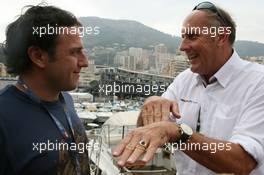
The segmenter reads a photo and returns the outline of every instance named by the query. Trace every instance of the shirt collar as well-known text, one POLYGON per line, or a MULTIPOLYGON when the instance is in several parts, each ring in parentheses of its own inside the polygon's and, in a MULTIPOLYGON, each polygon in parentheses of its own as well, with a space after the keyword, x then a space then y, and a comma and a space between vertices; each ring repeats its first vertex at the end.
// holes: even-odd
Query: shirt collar
MULTIPOLYGON (((212 83, 215 81, 218 81, 221 86, 225 88, 230 81, 231 81, 233 74, 235 74, 235 71, 243 67, 243 63, 241 59, 235 50, 234 50, 232 55, 224 65, 209 79, 209 82, 212 83)), ((206 82, 203 77, 201 77, 198 73, 197 75, 197 83, 202 81, 204 85, 206 82)))

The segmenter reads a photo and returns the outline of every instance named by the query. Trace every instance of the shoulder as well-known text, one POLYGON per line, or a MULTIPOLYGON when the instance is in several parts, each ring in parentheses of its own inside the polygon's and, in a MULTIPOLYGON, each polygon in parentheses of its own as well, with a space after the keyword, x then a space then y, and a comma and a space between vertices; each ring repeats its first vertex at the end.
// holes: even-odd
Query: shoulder
POLYGON ((264 78, 264 65, 258 64, 259 63, 254 63, 244 60, 243 59, 244 65, 244 66, 240 73, 241 78, 243 78, 245 80, 251 81, 253 83, 258 84, 259 82, 263 82, 264 78))
POLYGON ((175 98, 177 99, 179 95, 184 89, 188 89, 185 87, 189 87, 188 88, 196 84, 194 83, 197 82, 197 78, 198 74, 193 73, 189 68, 177 75, 174 80, 163 94, 162 96, 168 99, 174 100, 175 98))
POLYGON ((73 104, 73 100, 71 96, 68 92, 61 92, 64 98, 66 103, 68 103, 73 104))
POLYGON ((69 99, 72 99, 70 94, 68 92, 64 91, 62 92, 61 92, 63 96, 69 99))
POLYGON ((233 59, 232 68, 237 69, 238 69, 242 70, 242 74, 244 71, 244 73, 251 74, 259 74, 264 77, 264 65, 259 64, 254 62, 251 62, 247 60, 243 59, 239 56, 237 52, 234 52, 233 57, 232 55, 233 59))
POLYGON ((72 96, 67 92, 61 92, 64 98, 66 104, 69 108, 71 111, 75 111, 74 106, 74 104, 72 96))
POLYGON ((6 95, 11 87, 11 85, 7 85, 7 86, 0 90, 0 97, 2 97, 6 95))
POLYGON ((195 81, 196 79, 198 75, 199 74, 193 73, 190 69, 189 67, 188 69, 187 69, 176 76, 172 84, 177 85, 175 84, 180 84, 182 86, 184 84, 189 84, 193 83, 194 79, 195 81))
POLYGON ((245 72, 252 72, 258 74, 262 74, 260 75, 264 76, 264 65, 259 64, 257 63, 253 63, 248 61, 244 61, 248 63, 247 65, 247 69, 244 69, 245 72))
POLYGON ((176 78, 179 77, 177 78, 182 78, 193 77, 195 74, 196 76, 196 74, 192 72, 190 68, 189 68, 185 70, 179 74, 178 74, 176 78))
POLYGON ((5 135, 7 134, 4 134, 5 129, 4 124, 5 126, 5 118, 6 114, 5 116, 6 111, 2 109, 7 109, 5 108, 10 106, 10 105, 7 100, 12 100, 11 95, 10 97, 10 93, 9 91, 11 87, 9 84, 8 86, 7 86, 0 90, 0 103, 1 107, 0 114, 0 146, 1 150, 4 143, 5 135))
POLYGON ((10 101, 11 101, 11 102, 15 100, 15 98, 14 98, 18 92, 16 92, 16 88, 12 85, 7 85, 7 86, 0 90, 0 103, 1 107, 4 105, 8 105, 10 101))

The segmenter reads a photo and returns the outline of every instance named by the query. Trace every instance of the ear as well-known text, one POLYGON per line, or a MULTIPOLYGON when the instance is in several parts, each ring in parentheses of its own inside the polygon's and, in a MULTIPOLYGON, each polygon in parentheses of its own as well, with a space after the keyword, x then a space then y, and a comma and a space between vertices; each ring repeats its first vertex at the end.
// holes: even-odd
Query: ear
POLYGON ((218 43, 217 44, 218 46, 222 46, 227 42, 229 42, 229 34, 230 36, 229 30, 225 29, 227 28, 221 28, 224 30, 220 30, 218 31, 217 40, 218 43), (220 32, 221 31, 223 32, 220 32))
POLYGON ((30 46, 27 51, 29 57, 34 65, 40 68, 45 68, 45 67, 47 64, 49 60, 48 52, 44 51, 38 47, 34 46, 30 46))

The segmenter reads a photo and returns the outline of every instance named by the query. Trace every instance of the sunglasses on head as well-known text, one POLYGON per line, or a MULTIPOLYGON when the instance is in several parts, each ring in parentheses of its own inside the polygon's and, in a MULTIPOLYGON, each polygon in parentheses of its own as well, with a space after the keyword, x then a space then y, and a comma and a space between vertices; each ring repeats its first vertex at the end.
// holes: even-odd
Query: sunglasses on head
POLYGON ((200 3, 194 7, 193 11, 196 10, 208 9, 209 10, 212 12, 217 14, 217 15, 221 20, 226 27, 228 23, 227 22, 223 16, 221 14, 214 4, 210 2, 202 2, 200 3))

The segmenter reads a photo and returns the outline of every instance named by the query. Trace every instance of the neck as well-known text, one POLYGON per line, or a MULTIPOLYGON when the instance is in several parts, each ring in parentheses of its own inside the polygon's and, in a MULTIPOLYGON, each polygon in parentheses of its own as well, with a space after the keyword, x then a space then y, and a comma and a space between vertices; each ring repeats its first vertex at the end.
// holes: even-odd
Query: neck
POLYGON ((218 63, 217 63, 215 68, 214 71, 213 70, 210 74, 204 75, 204 77, 207 83, 209 83, 209 79, 219 70, 220 70, 223 65, 230 59, 233 53, 233 49, 230 47, 226 48, 225 48, 221 50, 219 54, 216 55, 219 55, 218 58, 214 59, 217 61, 218 59, 218 63))
MULTIPOLYGON (((24 74, 19 77, 25 82, 25 83, 27 87, 31 89, 35 95, 39 97, 41 100, 46 101, 54 101, 58 100, 60 91, 56 90, 53 89, 45 79, 40 76, 37 76, 33 74, 24 74)), ((24 91, 24 89, 20 86, 18 85, 16 86, 19 90, 24 91)))

